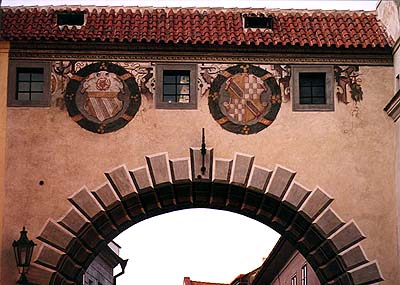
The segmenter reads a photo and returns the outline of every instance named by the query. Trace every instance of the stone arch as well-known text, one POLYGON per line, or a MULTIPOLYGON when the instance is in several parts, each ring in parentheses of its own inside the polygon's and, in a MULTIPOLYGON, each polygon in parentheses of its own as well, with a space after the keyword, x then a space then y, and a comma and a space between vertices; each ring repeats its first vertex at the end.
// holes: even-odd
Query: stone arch
POLYGON ((106 173, 107 181, 91 192, 85 186, 68 199, 71 204, 70 209, 58 220, 49 219, 44 226, 38 239, 43 242, 29 273, 30 280, 36 284, 49 285, 76 284, 97 254, 117 235, 134 224, 151 217, 176 210, 199 207, 226 210, 250 217, 272 228, 288 239, 302 254, 313 268, 322 284, 371 284, 383 280, 377 261, 368 260, 360 243, 365 237, 354 221, 344 222, 331 207, 333 198, 320 188, 310 191, 295 181, 295 172, 278 165, 273 171, 254 164, 254 156, 236 152, 234 159, 213 158, 213 149, 207 149, 204 165, 207 171, 201 172, 202 160, 200 148, 190 148, 190 157, 178 159, 169 159, 167 152, 146 156, 146 165, 129 171, 124 164, 106 173))

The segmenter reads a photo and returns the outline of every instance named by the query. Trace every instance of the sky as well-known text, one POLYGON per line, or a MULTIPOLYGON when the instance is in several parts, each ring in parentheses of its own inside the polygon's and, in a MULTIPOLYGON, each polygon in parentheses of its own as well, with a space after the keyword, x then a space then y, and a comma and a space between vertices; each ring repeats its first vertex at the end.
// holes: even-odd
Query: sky
POLYGON ((126 269, 126 274, 118 278, 117 285, 181 285, 184 277, 189 277, 193 280, 199 281, 229 283, 241 273, 247 273, 259 267, 281 235, 261 223, 241 215, 225 211, 206 209, 188 209, 174 212, 151 218, 133 226, 118 236, 115 240, 122 248, 120 253, 121 257, 130 259, 126 269))
POLYGON ((141 0, 4 0, 0 0, 2 6, 37 5, 95 5, 124 6, 136 6, 177 7, 191 7, 195 6, 200 7, 231 7, 276 8, 289 9, 287 8, 310 9, 334 9, 341 10, 345 9, 360 10, 375 10, 377 0, 357 1, 348 1, 344 0, 340 1, 336 1, 296 0, 287 1, 275 0, 251 0, 243 1, 221 0, 216 1, 214 0, 141 0))
MULTIPOLYGON (((118 278, 118 285, 181 285, 185 276, 198 281, 229 283, 239 274, 248 272, 260 266, 280 236, 271 229, 260 223, 240 215, 223 211, 200 209, 191 209, 166 214, 146 220, 128 229, 114 240, 122 247, 120 254, 124 259, 130 258, 124 275, 118 278)), ((212 0, 131 0, 127 1, 115 0, 0 0, 1 6, 64 5, 88 5, 179 7, 239 7, 299 9, 374 10, 378 1, 332 1, 296 0, 288 1, 254 0, 241 1, 223 0, 216 1, 212 0)))

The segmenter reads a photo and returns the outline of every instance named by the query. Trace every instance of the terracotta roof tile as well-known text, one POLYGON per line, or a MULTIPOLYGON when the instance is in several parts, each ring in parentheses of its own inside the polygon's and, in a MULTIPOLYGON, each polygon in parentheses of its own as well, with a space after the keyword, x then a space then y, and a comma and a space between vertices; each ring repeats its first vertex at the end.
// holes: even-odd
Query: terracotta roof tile
POLYGON ((326 47, 342 47, 346 48, 355 47, 384 47, 392 45, 392 40, 386 34, 379 22, 374 12, 346 11, 272 10, 246 9, 192 8, 157 8, 99 7, 52 6, 48 7, 4 7, 0 9, 0 38, 7 40, 42 40, 73 41, 147 42, 164 43, 219 44, 242 45, 268 45, 326 47), (87 22, 81 27, 57 27, 57 12, 66 10, 73 11, 84 11, 87 22), (245 29, 243 23, 243 14, 261 14, 273 17, 273 30, 245 29))

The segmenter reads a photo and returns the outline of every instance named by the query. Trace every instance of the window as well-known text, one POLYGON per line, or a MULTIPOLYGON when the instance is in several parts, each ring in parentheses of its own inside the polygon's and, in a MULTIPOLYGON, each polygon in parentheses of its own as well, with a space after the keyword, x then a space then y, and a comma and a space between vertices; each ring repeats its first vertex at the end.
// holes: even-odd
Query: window
POLYGON ((307 285, 307 264, 305 264, 301 269, 301 285, 307 285))
POLYGON ((333 92, 334 81, 333 74, 333 67, 329 66, 294 66, 292 69, 292 80, 293 102, 293 111, 334 111, 333 92))
POLYGON ((291 281, 291 285, 297 285, 297 277, 295 274, 293 277, 292 275, 291 281))
POLYGON ((58 12, 57 15, 57 25, 60 26, 65 26, 63 25, 72 26, 80 26, 84 25, 84 12, 78 11, 67 11, 63 12, 58 12))
POLYGON ((165 64, 156 66, 156 108, 163 109, 197 109, 197 90, 196 86, 197 78, 197 66, 193 64, 165 64))
POLYGON ((8 106, 49 106, 50 100, 50 92, 49 88, 50 80, 50 67, 49 63, 38 62, 10 61, 9 67, 8 90, 8 106))
POLYGON ((253 15, 255 16, 244 16, 244 28, 246 29, 250 29, 254 28, 254 29, 258 28, 263 29, 272 29, 273 27, 273 18, 271 17, 259 16, 253 15))

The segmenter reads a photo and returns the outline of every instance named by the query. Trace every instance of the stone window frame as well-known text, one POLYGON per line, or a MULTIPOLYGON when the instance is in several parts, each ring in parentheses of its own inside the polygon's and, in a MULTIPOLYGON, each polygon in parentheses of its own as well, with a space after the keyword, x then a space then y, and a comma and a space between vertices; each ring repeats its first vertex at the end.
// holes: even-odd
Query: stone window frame
POLYGON ((197 64, 184 64, 172 63, 170 64, 156 64, 156 86, 155 93, 156 91, 155 101, 155 105, 156 109, 197 109, 198 94, 197 93, 197 85, 198 69, 197 64), (190 91, 189 103, 184 103, 174 102, 170 103, 166 102, 163 102, 163 74, 164 70, 186 70, 190 71, 190 83, 189 87, 190 91))
POLYGON ((51 92, 50 88, 51 78, 51 63, 44 61, 37 62, 33 61, 17 60, 9 60, 8 80, 8 84, 7 107, 49 107, 50 105, 51 92), (22 100, 17 100, 15 95, 17 88, 16 84, 17 82, 17 68, 43 68, 43 100, 34 101, 22 100))
POLYGON ((333 66, 322 66, 300 65, 292 66, 292 77, 291 82, 293 98, 293 111, 317 112, 334 111, 334 71, 333 66), (326 104, 300 104, 299 78, 299 73, 325 73, 325 88, 326 104))

